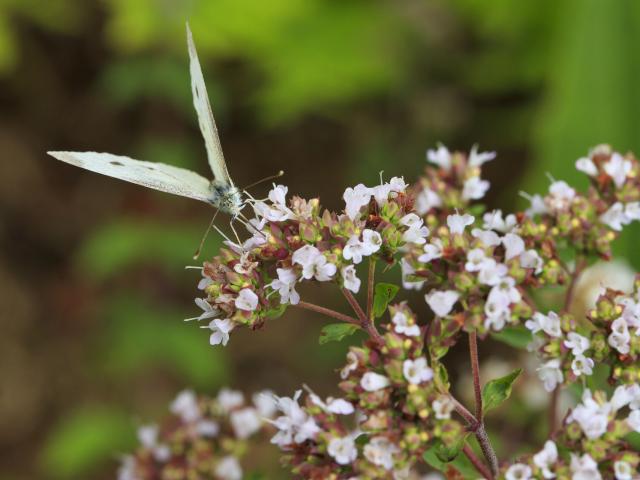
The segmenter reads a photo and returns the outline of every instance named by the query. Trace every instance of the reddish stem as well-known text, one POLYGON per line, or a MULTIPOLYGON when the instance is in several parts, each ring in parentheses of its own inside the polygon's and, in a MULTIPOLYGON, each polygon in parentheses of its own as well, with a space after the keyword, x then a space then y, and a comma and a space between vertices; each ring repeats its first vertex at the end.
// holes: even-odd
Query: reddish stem
POLYGON ((341 313, 321 306, 306 302, 300 301, 296 306, 301 308, 319 313, 334 318, 338 320, 357 325, 360 325, 360 323, 357 319, 341 313))
POLYGON ((477 422, 482 423, 483 421, 483 413, 482 396, 480 376, 478 351, 477 340, 477 333, 475 329, 471 332, 469 332, 469 349, 472 371, 474 388, 476 412, 476 418, 477 422))
POLYGON ((465 444, 462 451, 467 457, 479 473, 486 479, 493 480, 493 476, 491 472, 487 467, 475 454, 469 445, 465 444))
POLYGON ((342 288, 342 292, 356 314, 360 322, 360 326, 365 330, 374 341, 380 345, 384 345, 384 340, 375 327, 372 321, 370 321, 366 314, 361 307, 358 302, 349 290, 342 288))
POLYGON ((374 299, 375 277, 375 270, 376 262, 374 258, 370 258, 369 263, 368 279, 367 300, 367 318, 371 321, 373 321, 373 307, 374 299))

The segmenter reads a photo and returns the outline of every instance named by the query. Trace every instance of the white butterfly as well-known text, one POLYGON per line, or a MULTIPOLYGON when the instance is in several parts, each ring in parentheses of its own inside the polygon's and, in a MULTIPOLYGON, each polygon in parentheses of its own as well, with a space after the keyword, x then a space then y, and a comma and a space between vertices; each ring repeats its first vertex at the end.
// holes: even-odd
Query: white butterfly
POLYGON ((235 217, 239 215, 244 204, 240 190, 235 186, 228 172, 208 97, 201 68, 190 28, 187 23, 187 38, 190 61, 190 72, 194 106, 198 117, 201 132, 204 138, 209 163, 214 177, 211 181, 192 171, 161 163, 141 161, 124 156, 120 156, 107 153, 86 152, 49 151, 48 154, 61 161, 92 171, 157 190, 206 202, 235 217))

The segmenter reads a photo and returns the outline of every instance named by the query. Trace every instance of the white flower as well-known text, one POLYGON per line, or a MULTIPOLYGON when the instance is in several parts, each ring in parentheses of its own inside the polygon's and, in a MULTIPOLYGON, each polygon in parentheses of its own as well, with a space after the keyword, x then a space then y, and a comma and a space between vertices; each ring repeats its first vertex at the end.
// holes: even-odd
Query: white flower
POLYGON ((416 212, 420 215, 424 215, 432 209, 434 208, 438 208, 442 206, 442 201, 437 193, 425 186, 417 195, 415 201, 415 208, 416 212))
POLYGON ((216 308, 211 306, 211 305, 206 299, 200 298, 195 298, 194 300, 197 306, 201 308, 203 312, 200 316, 189 318, 184 321, 191 321, 195 320, 199 321, 214 317, 221 312, 216 308))
POLYGON ((551 467, 558 461, 558 452, 556 444, 551 440, 546 440, 543 450, 542 450, 533 456, 534 465, 541 469, 544 479, 550 479, 555 478, 556 474, 551 471, 551 467))
POLYGON ((589 339, 575 332, 570 332, 566 335, 568 339, 564 341, 564 346, 568 348, 572 351, 573 355, 580 355, 590 348, 590 343, 589 339))
POLYGON ((636 383, 627 387, 627 391, 631 398, 629 406, 633 410, 640 409, 640 384, 636 383))
POLYGON ((363 239, 363 243, 365 247, 366 256, 371 255, 379 250, 382 244, 382 240, 381 235, 377 232, 373 230, 369 229, 365 229, 362 233, 363 239))
POLYGON ((536 312, 531 319, 525 322, 525 327, 530 330, 534 334, 542 330, 549 336, 558 338, 562 336, 560 321, 560 319, 555 312, 549 312, 548 316, 538 312, 536 312))
POLYGON ((632 171, 632 165, 630 161, 624 159, 618 152, 614 152, 611 156, 609 161, 603 164, 604 170, 613 180, 617 188, 619 188, 623 186, 629 173, 632 171))
POLYGON ((158 427, 155 425, 147 425, 139 428, 137 432, 139 440, 143 447, 149 449, 156 460, 160 462, 167 462, 171 457, 171 450, 167 445, 158 443, 158 427))
POLYGON ((402 285, 404 289, 410 290, 414 289, 417 290, 421 290, 423 285, 424 285, 424 281, 416 281, 412 278, 410 279, 409 277, 414 275, 416 271, 410 263, 403 257, 400 261, 401 269, 402 281, 402 285))
POLYGON ((451 414, 454 409, 454 404, 448 396, 442 395, 432 402, 432 407, 436 415, 436 419, 451 419, 451 414))
POLYGON ((399 448, 385 437, 379 436, 372 438, 364 448, 364 457, 375 465, 381 466, 387 470, 391 470, 393 467, 393 455, 399 452, 399 448))
POLYGON ((511 233, 507 233, 502 239, 502 243, 505 248, 505 260, 509 260, 516 257, 520 256, 524 252, 525 248, 525 244, 523 240, 519 235, 511 233))
POLYGON ((368 204, 373 194, 373 190, 361 184, 360 184, 352 188, 347 188, 343 194, 343 198, 346 205, 345 212, 350 219, 354 220, 360 213, 361 208, 368 204))
POLYGON ((221 344, 225 347, 228 342, 230 337, 230 332, 234 329, 235 325, 231 319, 214 319, 209 323, 208 327, 212 332, 210 336, 210 345, 214 346, 221 344))
POLYGON ((479 282, 486 285, 494 286, 500 283, 507 274, 509 269, 503 264, 498 264, 493 258, 489 258, 484 262, 483 262, 479 271, 478 278, 479 282))
POLYGON ((315 247, 311 245, 305 245, 293 253, 292 258, 292 263, 302 265, 302 278, 309 279, 314 278, 319 281, 328 281, 337 272, 337 267, 333 264, 327 261, 326 257, 315 247))
POLYGON ((384 183, 373 188, 372 190, 378 206, 383 206, 388 200, 390 194, 404 192, 406 189, 407 185, 402 177, 393 177, 388 183, 384 183))
POLYGON ((237 459, 233 455, 229 455, 222 458, 217 464, 215 469, 215 473, 216 477, 222 480, 241 480, 243 476, 243 473, 240 465, 237 459))
POLYGON ((549 188, 549 194, 545 201, 549 209, 553 211, 561 211, 567 209, 575 197, 575 190, 569 186, 565 181, 554 181, 549 188))
POLYGON ((219 424, 212 420, 200 419, 195 425, 197 434, 203 437, 207 437, 212 438, 217 436, 219 432, 220 428, 219 424))
POLYGON ((344 288, 353 292, 353 293, 357 293, 361 285, 361 280, 357 276, 355 267, 352 265, 347 265, 341 269, 341 275, 343 279, 344 284, 344 288))
POLYGON ((588 157, 582 157, 575 162, 575 166, 577 170, 582 172, 592 177, 598 175, 598 170, 596 166, 592 160, 588 157))
POLYGON ((517 463, 510 466, 506 472, 505 477, 506 480, 529 480, 532 475, 532 470, 527 464, 517 463))
POLYGON ((628 425, 635 431, 639 433, 640 433, 640 410, 636 409, 631 412, 628 417, 627 420, 628 425))
POLYGON ((429 229, 423 225, 423 220, 414 213, 410 213, 401 218, 400 224, 410 227, 403 233, 402 238, 404 242, 420 245, 424 244, 426 242, 426 238, 429 234, 429 229))
POLYGON ((355 410, 353 404, 348 401, 341 398, 336 399, 329 397, 326 404, 326 409, 328 412, 340 415, 348 415, 353 414, 355 410))
POLYGON ((223 412, 228 413, 232 410, 236 409, 244 404, 244 395, 239 391, 233 390, 226 388, 224 388, 219 391, 217 398, 217 401, 219 405, 223 412))
POLYGON ((494 286, 491 290, 487 299, 484 310, 486 317, 484 325, 487 329, 492 329, 496 331, 502 330, 509 319, 511 314, 509 306, 512 302, 512 295, 508 289, 506 291, 498 286, 494 286))
POLYGON ((474 248, 467 253, 467 261, 465 264, 465 270, 469 272, 473 272, 480 271, 485 263, 488 259, 485 254, 484 250, 480 248, 474 248))
POLYGON ((485 230, 474 228, 472 231, 472 236, 478 239, 487 247, 496 246, 500 244, 501 242, 500 236, 492 230, 485 230))
POLYGON ((433 239, 431 243, 427 243, 423 248, 424 253, 418 257, 418 261, 423 263, 427 263, 435 259, 441 258, 443 253, 442 250, 442 243, 440 239, 433 239))
POLYGON ((598 470, 598 465, 589 454, 583 454, 582 457, 572 453, 571 456, 571 462, 570 467, 572 474, 572 480, 601 480, 601 475, 598 470))
POLYGON ((295 270, 291 268, 277 268, 278 279, 273 280, 269 286, 273 289, 279 292, 281 305, 288 303, 294 305, 298 304, 300 300, 300 297, 298 293, 295 289, 297 278, 295 270))
POLYGON ((347 378, 351 372, 357 369, 358 365, 358 356, 352 351, 347 352, 347 363, 340 372, 340 376, 343 380, 347 378))
POLYGON ((486 230, 495 230, 504 233, 511 232, 517 224, 517 220, 514 214, 509 214, 503 220, 503 215, 501 210, 497 209, 483 215, 483 228, 486 230))
POLYGON ((477 200, 483 198, 486 193, 490 187, 490 182, 486 180, 483 180, 479 177, 472 177, 465 181, 463 188, 462 195, 463 200, 477 200))
POLYGON ((542 196, 538 194, 530 195, 525 192, 520 191, 520 195, 530 201, 530 207, 524 213, 529 217, 533 217, 533 216, 547 213, 547 207, 545 202, 542 196))
POLYGON ((520 257, 520 265, 524 268, 533 268, 536 275, 542 272, 544 263, 542 259, 539 255, 536 250, 531 249, 522 253, 520 257))
POLYGON ((330 456, 335 459, 338 464, 342 465, 346 465, 350 464, 356 460, 358 452, 354 439, 350 436, 344 437, 333 437, 328 444, 327 451, 330 456))
POLYGON ((640 220, 640 202, 636 201, 634 202, 630 202, 625 205, 625 215, 629 221, 640 220))
POLYGON ((614 463, 614 471, 616 480, 632 480, 635 472, 633 467, 626 461, 619 460, 614 463))
POLYGON ((617 231, 621 231, 624 225, 630 224, 630 218, 626 215, 624 205, 620 202, 616 202, 605 212, 599 216, 600 221, 608 226, 612 229, 617 231))
POLYGON ((191 422, 200 418, 201 414, 196 395, 192 390, 182 390, 172 402, 170 406, 170 411, 181 418, 185 422, 191 422))
POLYGON ((474 217, 468 214, 461 215, 457 214, 447 216, 447 224, 452 235, 453 234, 462 234, 466 227, 474 223, 475 219, 474 217))
POLYGON ((278 408, 283 414, 270 422, 278 429, 278 433, 272 437, 271 443, 275 444, 284 449, 294 443, 302 443, 307 440, 312 439, 321 431, 313 419, 298 405, 298 400, 302 392, 298 389, 293 398, 285 397, 276 397, 276 401, 278 408))
POLYGON ((450 171, 452 164, 451 159, 451 155, 448 149, 444 145, 440 144, 437 150, 430 149, 426 151, 427 161, 434 164, 438 166, 445 171, 450 171))
POLYGON ((458 292, 451 290, 441 291, 433 290, 424 296, 428 305, 437 316, 444 317, 450 313, 454 305, 458 300, 460 296, 458 292))
POLYGON ((592 440, 600 438, 607 430, 609 421, 608 417, 611 410, 611 405, 607 403, 600 405, 593 399, 589 389, 585 389, 582 398, 582 403, 576 406, 567 418, 567 423, 573 422, 577 422, 586 437, 592 440))
POLYGON ((121 462, 117 474, 117 480, 140 480, 141 477, 138 474, 136 466, 136 462, 135 458, 131 455, 126 455, 121 458, 121 462))
POLYGON ((277 407, 273 392, 270 390, 262 390, 264 391, 257 392, 253 394, 252 399, 253 403, 258 411, 261 417, 266 418, 272 418, 277 411, 277 407))
POLYGON ((247 288, 243 288, 239 293, 235 301, 235 305, 238 309, 251 312, 255 311, 258 305, 259 298, 252 289, 247 288))
POLYGON ((632 399, 631 389, 624 385, 619 385, 616 389, 609 402, 613 411, 617 411, 630 403, 632 399))
POLYGON ((471 167, 481 167, 485 163, 492 160, 496 158, 496 152, 478 152, 478 145, 474 144, 471 149, 468 160, 468 165, 471 167))
POLYGON ((560 368, 560 359, 552 359, 545 363, 537 369, 540 380, 543 382, 544 387, 547 392, 553 391, 559 383, 563 382, 564 379, 562 371, 560 368))
POLYGON ((608 344, 620 353, 625 354, 629 353, 630 349, 630 335, 627 324, 624 318, 620 317, 612 322, 611 326, 612 332, 608 338, 608 344))
POLYGON ((262 423, 257 410, 251 407, 247 407, 242 409, 233 411, 230 415, 230 421, 236 437, 239 439, 246 439, 261 428, 262 423))
POLYGON ((361 379, 360 384, 363 389, 369 392, 373 392, 385 388, 390 385, 390 381, 386 376, 373 372, 366 372, 361 379))
POLYGON ((358 235, 352 235, 347 242, 344 248, 342 253, 343 257, 347 260, 351 260, 355 264, 361 263, 363 258, 366 254, 366 249, 364 244, 360 240, 358 235))
POLYGON ((425 357, 421 357, 415 360, 408 359, 403 362, 403 374, 406 380, 411 384, 419 385, 421 383, 430 381, 433 377, 433 370, 427 365, 427 361, 425 357))
POLYGON ((593 359, 584 356, 580 354, 581 355, 576 355, 571 365, 572 370, 575 376, 579 376, 583 374, 588 376, 592 375, 594 363, 593 359))
POLYGON ((407 336, 420 336, 420 330, 419 326, 414 323, 409 323, 409 317, 402 311, 397 311, 392 318, 392 322, 394 325, 394 329, 396 333, 403 334, 407 336))
POLYGON ((286 206, 286 196, 288 189, 286 186, 273 184, 273 189, 269 192, 268 197, 273 204, 269 205, 261 201, 254 202, 254 210, 257 216, 262 217, 270 221, 277 222, 286 220, 294 217, 293 212, 286 206))

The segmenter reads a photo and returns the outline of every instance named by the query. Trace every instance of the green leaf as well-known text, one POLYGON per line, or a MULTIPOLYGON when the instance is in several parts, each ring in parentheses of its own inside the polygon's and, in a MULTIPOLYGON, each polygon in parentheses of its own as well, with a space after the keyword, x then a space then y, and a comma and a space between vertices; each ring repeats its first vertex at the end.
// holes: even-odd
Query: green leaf
POLYGON ((388 305, 393 299, 397 293, 399 289, 397 285, 385 283, 378 283, 375 288, 373 311, 375 318, 378 318, 382 316, 386 310, 388 305))
POLYGON ((483 409, 486 412, 498 406, 510 396, 512 390, 512 386, 514 382, 521 373, 523 369, 516 369, 508 375, 492 380, 486 384, 482 391, 483 409))
POLYGON ((627 435, 623 438, 632 446, 633 450, 640 451, 640 433, 636 432, 632 432, 627 435))
POLYGON ((491 333, 492 338, 515 348, 521 349, 525 349, 528 344, 532 341, 532 335, 530 331, 524 327, 507 327, 500 331, 491 333))
POLYGON ((449 463, 455 460, 458 456, 463 447, 470 433, 469 431, 467 434, 461 436, 451 445, 447 445, 443 442, 440 442, 436 447, 436 455, 438 459, 446 463, 449 463))
POLYGON ((130 450, 134 444, 134 436, 133 427, 129 417, 126 413, 101 406, 90 406, 74 412, 55 426, 47 440, 40 460, 43 470, 49 472, 55 472, 55 476, 66 478, 94 478, 90 473, 102 464, 110 464, 117 452, 130 450))
POLYGON ((346 337, 351 335, 360 328, 356 325, 347 323, 334 323, 326 325, 322 328, 321 333, 319 340, 319 344, 324 344, 335 341, 339 341, 346 337))
MULTIPOLYGON (((438 441, 424 453, 423 458, 430 466, 439 471, 444 473, 452 467, 459 472, 465 478, 478 478, 478 473, 466 456, 458 455, 450 462, 443 461, 439 457, 439 451, 441 454, 443 445, 441 441, 438 441)), ((461 450, 463 445, 459 445, 461 450)))

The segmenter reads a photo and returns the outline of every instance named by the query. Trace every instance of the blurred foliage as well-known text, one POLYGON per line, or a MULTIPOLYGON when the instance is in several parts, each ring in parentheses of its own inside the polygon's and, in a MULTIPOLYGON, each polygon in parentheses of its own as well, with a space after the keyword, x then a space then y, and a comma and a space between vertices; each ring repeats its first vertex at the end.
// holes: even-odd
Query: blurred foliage
POLYGON ((133 378, 136 373, 143 373, 151 367, 162 367, 176 374, 185 385, 193 386, 203 392, 213 392, 228 381, 228 366, 223 350, 209 347, 207 332, 180 321, 183 312, 141 301, 129 295, 114 299, 106 309, 107 331, 101 336, 102 366, 105 372, 118 379, 125 377, 133 378))
POLYGON ((52 478, 84 478, 98 466, 110 463, 113 459, 114 453, 119 451, 124 452, 134 447, 135 443, 134 427, 130 417, 125 413, 113 408, 95 405, 81 407, 60 421, 49 434, 47 443, 41 455, 42 470, 49 473, 52 478))
MULTIPOLYGON (((640 94, 635 90, 639 80, 640 4, 633 1, 572 0, 527 2, 464 0, 443 1, 285 0, 105 0, 97 3, 78 0, 0 0, 0 74, 4 79, 26 71, 38 76, 47 70, 33 67, 49 62, 47 54, 34 55, 36 43, 64 39, 63 48, 82 46, 74 68, 59 78, 87 79, 86 91, 73 84, 73 91, 42 93, 63 86, 50 75, 32 84, 17 76, 14 83, 38 90, 16 89, 23 98, 4 101, 22 110, 8 114, 20 126, 29 111, 72 111, 76 122, 52 125, 44 143, 67 142, 69 147, 84 139, 83 116, 87 106, 103 105, 110 130, 92 133, 107 142, 136 134, 123 153, 204 171, 205 166, 191 101, 183 23, 189 20, 198 47, 214 111, 221 124, 239 128, 242 148, 250 149, 260 133, 275 139, 250 151, 270 162, 289 156, 302 165, 299 176, 286 183, 307 182, 320 189, 309 176, 307 155, 326 147, 327 169, 342 169, 333 191, 350 180, 374 182, 380 170, 415 176, 423 163, 419 153, 438 139, 464 150, 476 141, 500 155, 488 170, 495 188, 489 202, 515 206, 518 190, 546 191, 547 174, 584 187, 587 182, 574 170, 574 160, 601 141, 640 153, 640 94), (299 137, 324 141, 301 150, 286 150, 299 137), (139 123, 165 126, 140 130, 139 123)), ((230 380, 228 350, 210 349, 206 332, 179 321, 192 312, 181 294, 158 293, 143 282, 133 293, 126 280, 149 270, 158 284, 174 284, 198 243, 205 225, 163 207, 149 207, 161 194, 149 193, 142 206, 128 203, 92 229, 86 226, 73 257, 84 288, 96 288, 103 296, 92 309, 103 313, 82 354, 95 359, 90 368, 114 387, 129 392, 133 378, 160 369, 180 384, 211 391, 230 380)), ((126 450, 131 440, 131 421, 119 409, 64 400, 65 415, 49 433, 42 456, 43 471, 62 478, 86 478, 96 465, 110 461, 115 451, 126 450)), ((317 348, 317 336, 300 340, 289 350, 309 364, 309 372, 322 373, 326 364, 338 365, 349 343, 362 337, 358 335, 317 348)), ((640 227, 630 226, 616 248, 638 268, 640 259, 635 243, 640 227)), ((29 283, 41 282, 41 269, 53 268, 51 251, 43 248, 29 283)), ((529 334, 517 329, 502 332, 498 339, 512 347, 522 347, 529 334)), ((504 418, 527 419, 527 405, 516 400, 504 418)), ((545 308, 553 308, 558 292, 545 288, 536 295, 545 308)), ((220 246, 218 235, 209 237, 208 252, 220 246)), ((384 281, 395 282, 398 269, 380 276, 384 281)), ((57 285, 66 265, 49 277, 57 285)), ((47 116, 39 112, 32 123, 39 126, 47 116)), ((5 218, 40 218, 17 213, 5 218)), ((150 400, 164 406, 167 395, 150 400)), ((72 303, 81 303, 82 289, 72 303)))
MULTIPOLYGON (((87 239, 78 253, 78 261, 83 271, 93 280, 102 281, 137 264, 155 264, 162 268, 172 271, 181 270, 190 259, 186 252, 193 252, 197 246, 202 233, 192 225, 187 225, 143 222, 131 220, 118 219, 113 222, 99 227, 87 239)), ((220 242, 213 236, 207 240, 220 246, 220 242)))

